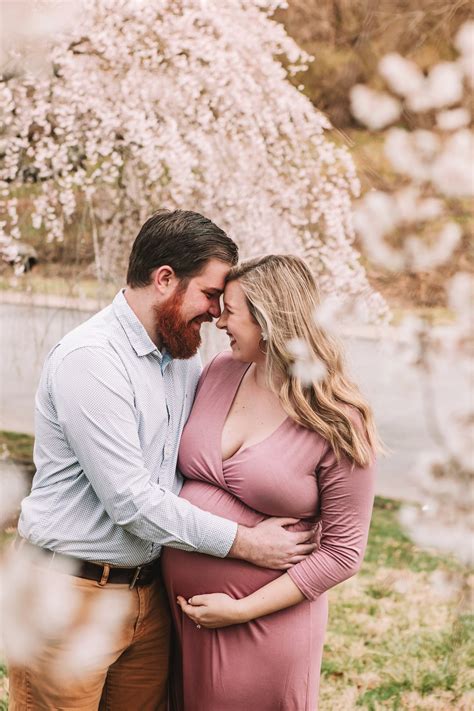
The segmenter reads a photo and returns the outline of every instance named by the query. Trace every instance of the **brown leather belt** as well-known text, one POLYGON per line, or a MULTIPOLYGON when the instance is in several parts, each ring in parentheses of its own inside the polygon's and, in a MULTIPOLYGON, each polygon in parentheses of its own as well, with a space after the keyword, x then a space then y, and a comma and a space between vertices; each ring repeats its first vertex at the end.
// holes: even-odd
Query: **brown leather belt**
POLYGON ((113 566, 107 563, 87 561, 55 552, 49 549, 34 545, 25 539, 17 536, 13 544, 16 551, 24 547, 39 552, 46 558, 45 562, 48 569, 59 570, 80 578, 96 581, 101 586, 108 584, 128 584, 130 588, 149 585, 158 579, 160 573, 159 558, 147 564, 133 568, 113 566))

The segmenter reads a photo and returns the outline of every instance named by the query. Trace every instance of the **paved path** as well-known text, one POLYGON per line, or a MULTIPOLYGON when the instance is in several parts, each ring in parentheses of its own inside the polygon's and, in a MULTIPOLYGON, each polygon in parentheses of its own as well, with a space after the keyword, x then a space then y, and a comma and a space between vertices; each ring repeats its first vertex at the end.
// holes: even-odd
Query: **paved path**
MULTIPOLYGON (((354 376, 373 405, 380 431, 392 454, 380 461, 377 492, 381 495, 412 500, 421 498, 417 489, 417 461, 420 454, 432 450, 435 444, 428 433, 418 373, 406 366, 400 356, 391 355, 375 338, 347 338, 348 358, 354 376)), ((34 394, 45 355, 62 335, 89 316, 87 311, 22 304, 0 303, 0 333, 2 352, 0 367, 0 429, 33 433, 34 394)), ((473 395, 463 385, 456 369, 452 368, 437 373, 435 378, 436 406, 441 413, 446 413, 473 395)), ((213 350, 208 344, 207 355, 213 350)))

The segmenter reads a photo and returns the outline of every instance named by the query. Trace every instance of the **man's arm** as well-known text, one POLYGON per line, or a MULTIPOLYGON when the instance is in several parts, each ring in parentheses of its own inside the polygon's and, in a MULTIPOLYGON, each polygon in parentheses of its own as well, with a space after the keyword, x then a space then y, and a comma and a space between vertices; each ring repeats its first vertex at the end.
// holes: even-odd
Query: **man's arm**
POLYGON ((51 374, 51 390, 61 428, 83 471, 112 521, 142 539, 190 551, 196 551, 220 557, 227 556, 236 536, 237 524, 201 510, 153 481, 145 464, 139 438, 137 414, 134 404, 134 392, 125 368, 117 354, 104 347, 81 347, 66 355, 51 374))

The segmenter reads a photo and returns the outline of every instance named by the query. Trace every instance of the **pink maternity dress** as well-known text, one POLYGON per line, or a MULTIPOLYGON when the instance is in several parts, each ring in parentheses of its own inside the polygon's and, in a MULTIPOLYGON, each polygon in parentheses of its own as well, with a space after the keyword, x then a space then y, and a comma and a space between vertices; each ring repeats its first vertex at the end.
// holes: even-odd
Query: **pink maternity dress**
POLYGON ((330 446, 320 435, 298 425, 288 418, 269 436, 259 443, 243 448, 222 462, 221 433, 228 413, 248 365, 236 361, 227 351, 216 357, 202 374, 194 406, 181 439, 179 466, 186 479, 180 495, 200 508, 251 527, 269 516, 302 518, 300 526, 319 521, 321 529, 320 545, 313 554, 290 570, 289 575, 307 599, 297 605, 247 623, 219 629, 198 629, 174 602, 178 594, 188 598, 196 594, 223 592, 237 598, 246 596, 279 576, 281 572, 258 567, 240 560, 225 559, 169 548, 164 549, 162 565, 176 631, 176 644, 171 696, 173 711, 314 711, 317 707, 320 667, 327 616, 327 590, 355 573, 360 566, 366 543, 373 501, 374 469, 354 467, 343 457, 338 463, 330 446))

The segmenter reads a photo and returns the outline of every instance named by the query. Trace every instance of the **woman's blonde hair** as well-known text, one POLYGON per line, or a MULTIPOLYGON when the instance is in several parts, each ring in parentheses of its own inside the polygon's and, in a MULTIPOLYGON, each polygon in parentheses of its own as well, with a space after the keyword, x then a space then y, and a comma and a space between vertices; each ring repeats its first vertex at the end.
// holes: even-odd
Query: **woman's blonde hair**
POLYGON ((238 280, 246 296, 250 312, 261 328, 266 348, 266 377, 269 388, 278 396, 284 410, 295 422, 318 433, 329 442, 338 458, 343 454, 358 466, 366 466, 372 461, 375 451, 381 449, 371 410, 356 385, 346 376, 342 345, 315 322, 315 313, 320 301, 317 285, 310 271, 302 259, 291 255, 271 255, 261 258, 249 260, 231 269, 226 281, 238 280), (322 380, 306 383, 293 373, 295 357, 291 344, 296 339, 303 341, 316 362, 321 361, 326 371, 322 380))

